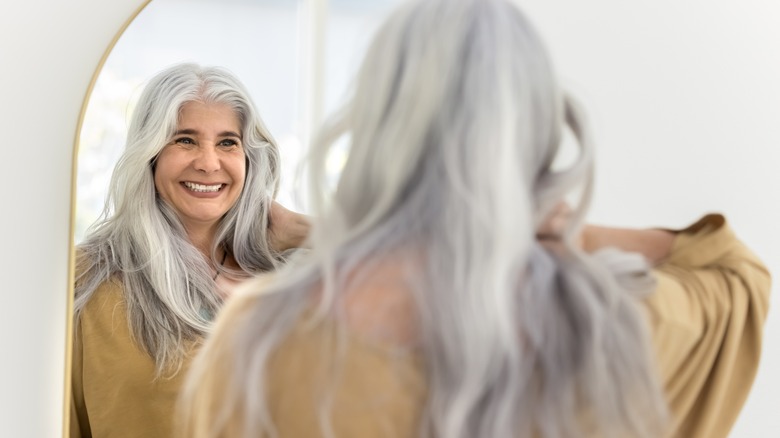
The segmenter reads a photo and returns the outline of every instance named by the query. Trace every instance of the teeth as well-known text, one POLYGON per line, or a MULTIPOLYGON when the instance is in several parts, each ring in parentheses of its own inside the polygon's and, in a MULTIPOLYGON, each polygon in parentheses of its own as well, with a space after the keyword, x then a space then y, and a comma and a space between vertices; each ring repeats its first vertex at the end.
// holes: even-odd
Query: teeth
POLYGON ((222 186, 222 184, 210 185, 203 185, 190 182, 184 182, 184 185, 188 188, 193 191, 200 192, 215 192, 219 190, 222 186))

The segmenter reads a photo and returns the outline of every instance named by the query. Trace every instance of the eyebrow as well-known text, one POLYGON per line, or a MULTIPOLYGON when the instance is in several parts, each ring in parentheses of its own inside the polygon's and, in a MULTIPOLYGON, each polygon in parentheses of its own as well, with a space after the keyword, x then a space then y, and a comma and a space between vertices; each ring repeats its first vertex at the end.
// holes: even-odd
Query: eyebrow
MULTIPOLYGON (((199 133, 196 129, 184 129, 183 130, 179 130, 174 133, 174 136, 181 135, 198 135, 199 133)), ((216 136, 221 137, 235 137, 241 139, 241 135, 235 132, 231 131, 223 131, 216 136)))

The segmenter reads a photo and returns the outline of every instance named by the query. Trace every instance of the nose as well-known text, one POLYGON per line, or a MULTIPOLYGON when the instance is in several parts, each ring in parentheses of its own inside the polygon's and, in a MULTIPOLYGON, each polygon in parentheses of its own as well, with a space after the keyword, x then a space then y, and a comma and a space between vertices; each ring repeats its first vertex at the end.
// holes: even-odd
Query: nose
POLYGON ((213 173, 221 168, 221 162, 216 148, 210 147, 200 147, 197 152, 193 164, 196 170, 208 173, 213 173))

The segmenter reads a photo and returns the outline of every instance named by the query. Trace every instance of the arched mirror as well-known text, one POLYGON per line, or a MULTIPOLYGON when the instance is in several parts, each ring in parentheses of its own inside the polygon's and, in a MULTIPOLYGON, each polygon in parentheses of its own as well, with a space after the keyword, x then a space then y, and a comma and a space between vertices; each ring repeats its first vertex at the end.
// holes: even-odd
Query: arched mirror
POLYGON ((295 196, 297 166, 306 153, 306 144, 325 113, 333 109, 342 98, 369 39, 365 37, 373 31, 386 10, 399 0, 334 0, 154 0, 146 3, 108 50, 87 98, 77 148, 76 199, 74 229, 74 244, 78 245, 103 209, 113 168, 125 146, 127 131, 135 104, 147 80, 169 66, 182 62, 193 62, 206 66, 220 66, 233 72, 246 86, 270 132, 278 143, 282 165, 281 188, 277 201, 294 210, 305 211, 301 196, 295 196))

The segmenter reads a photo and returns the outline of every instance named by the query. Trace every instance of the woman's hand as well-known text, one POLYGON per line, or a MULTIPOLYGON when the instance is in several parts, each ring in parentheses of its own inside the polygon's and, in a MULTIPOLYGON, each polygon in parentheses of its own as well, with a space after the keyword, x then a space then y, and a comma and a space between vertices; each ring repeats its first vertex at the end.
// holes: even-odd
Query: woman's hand
POLYGON ((536 238, 542 241, 558 241, 562 239, 563 234, 567 227, 571 216, 571 209, 566 202, 561 201, 551 211, 536 231, 536 238))
MULTIPOLYGON (((675 236, 673 232, 657 229, 634 229, 607 227, 585 224, 574 240, 585 252, 591 253, 606 247, 614 247, 627 252, 634 252, 642 254, 651 265, 656 265, 666 258, 671 250, 675 236)), ((554 246, 561 238, 566 228, 571 215, 571 208, 564 202, 560 202, 550 213, 537 231, 537 239, 549 246, 554 246)))
POLYGON ((287 209, 277 202, 272 201, 269 211, 269 224, 268 228, 269 242, 271 246, 275 251, 282 252, 289 249, 302 247, 306 241, 311 225, 307 216, 287 209))

